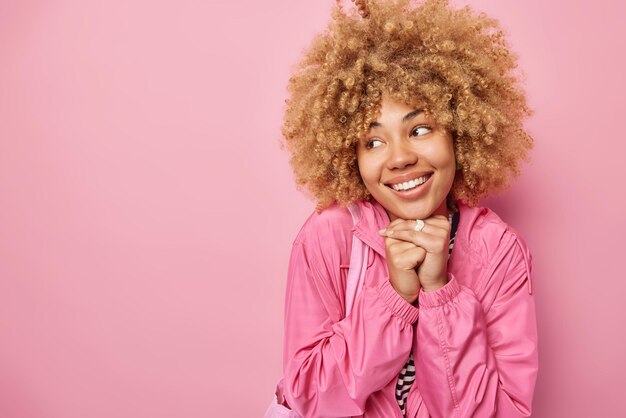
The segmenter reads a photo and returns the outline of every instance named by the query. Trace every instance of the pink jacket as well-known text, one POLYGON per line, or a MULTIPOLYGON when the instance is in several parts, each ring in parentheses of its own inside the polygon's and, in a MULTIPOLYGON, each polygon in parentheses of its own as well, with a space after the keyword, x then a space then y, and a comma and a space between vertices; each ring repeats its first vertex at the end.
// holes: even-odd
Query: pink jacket
POLYGON ((336 205, 308 218, 294 241, 289 265, 286 295, 283 369, 285 397, 291 408, 306 418, 331 417, 403 418, 395 397, 396 380, 412 350, 417 374, 407 399, 407 417, 529 417, 538 366, 535 310, 530 278, 531 256, 522 238, 493 212, 485 207, 470 207, 459 201, 460 219, 448 268, 449 282, 439 290, 419 293, 419 309, 405 301, 390 284, 385 256, 384 238, 376 232, 389 224, 389 217, 378 202, 358 201, 362 217, 355 227, 348 209, 336 205), (369 246, 369 260, 363 289, 355 301, 352 312, 344 319, 344 296, 353 233, 369 246))

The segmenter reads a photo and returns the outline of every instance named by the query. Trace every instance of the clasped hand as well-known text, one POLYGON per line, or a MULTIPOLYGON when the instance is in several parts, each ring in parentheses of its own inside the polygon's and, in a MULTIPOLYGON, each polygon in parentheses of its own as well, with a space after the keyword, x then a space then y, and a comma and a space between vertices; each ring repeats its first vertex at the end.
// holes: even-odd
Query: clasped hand
POLYGON ((406 300, 410 303, 414 303, 421 287, 424 291, 430 291, 438 289, 447 283, 447 267, 451 226, 449 221, 445 216, 436 215, 424 220, 425 224, 422 230, 417 232, 414 228, 417 221, 413 220, 396 219, 378 233, 385 237, 385 241, 387 264, 391 283, 395 290, 406 300))

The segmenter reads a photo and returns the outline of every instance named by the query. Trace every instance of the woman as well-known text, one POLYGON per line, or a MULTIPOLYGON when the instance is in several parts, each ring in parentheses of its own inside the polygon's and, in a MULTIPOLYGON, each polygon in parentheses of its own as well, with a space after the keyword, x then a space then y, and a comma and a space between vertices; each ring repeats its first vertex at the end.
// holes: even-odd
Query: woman
POLYGON ((431 0, 418 5, 405 0, 394 2, 359 2, 360 16, 335 8, 329 29, 317 37, 291 79, 283 130, 297 182, 316 198, 318 205, 293 242, 286 293, 284 354, 284 404, 303 417, 529 417, 537 371, 537 335, 531 281, 531 256, 521 236, 489 209, 478 206, 479 198, 503 189, 519 172, 519 161, 526 159, 533 142, 521 124, 530 113, 514 72, 516 61, 495 21, 468 9, 454 10, 445 1, 431 0), (369 253, 364 285, 346 317, 345 289, 353 236, 366 243, 369 253), (362 218, 354 225, 347 205, 357 205, 362 218))

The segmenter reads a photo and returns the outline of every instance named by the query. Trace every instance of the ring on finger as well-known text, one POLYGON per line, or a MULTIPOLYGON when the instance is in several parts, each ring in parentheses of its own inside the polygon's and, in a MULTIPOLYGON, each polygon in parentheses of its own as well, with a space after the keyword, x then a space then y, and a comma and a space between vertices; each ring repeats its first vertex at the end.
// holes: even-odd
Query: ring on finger
POLYGON ((414 230, 419 232, 422 231, 425 225, 425 222, 422 220, 420 219, 418 219, 415 221, 416 223, 414 227, 414 230))

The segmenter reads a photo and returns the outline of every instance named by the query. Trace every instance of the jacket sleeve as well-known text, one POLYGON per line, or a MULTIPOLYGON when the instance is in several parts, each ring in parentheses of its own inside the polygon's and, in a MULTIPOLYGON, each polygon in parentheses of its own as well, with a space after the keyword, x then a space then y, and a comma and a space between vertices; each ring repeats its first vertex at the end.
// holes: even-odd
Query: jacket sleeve
POLYGON ((530 416, 534 389, 538 367, 536 322, 534 300, 530 290, 530 261, 526 262, 526 255, 530 256, 523 241, 517 240, 487 280, 485 294, 495 292, 495 297, 486 312, 473 290, 458 283, 453 275, 449 273, 449 282, 443 287, 433 292, 421 292, 419 297, 420 317, 416 332, 417 345, 416 366, 416 382, 431 417, 489 417, 508 418, 530 416))
POLYGON ((295 242, 292 249, 288 272, 285 311, 284 357, 284 394, 289 407, 306 418, 319 417, 343 417, 363 414, 368 397, 385 386, 397 376, 408 358, 414 335, 414 324, 417 320, 419 310, 399 296, 387 278, 373 285, 366 281, 348 317, 341 319, 343 315, 343 305, 337 314, 330 313, 343 304, 344 296, 339 294, 343 289, 335 290, 331 283, 331 274, 321 256, 318 244, 308 246, 306 242, 295 242))

